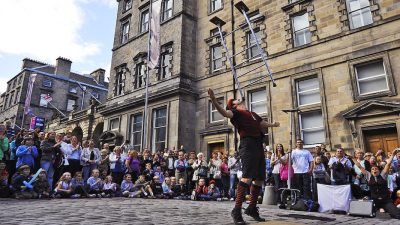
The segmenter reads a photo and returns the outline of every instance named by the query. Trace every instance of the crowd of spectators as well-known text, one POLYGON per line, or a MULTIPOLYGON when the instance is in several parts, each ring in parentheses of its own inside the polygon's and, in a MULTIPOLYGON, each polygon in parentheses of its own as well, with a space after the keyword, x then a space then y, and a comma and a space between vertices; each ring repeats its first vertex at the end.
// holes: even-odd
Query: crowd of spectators
MULTIPOLYGON (((156 152, 146 149, 137 152, 127 141, 122 146, 111 146, 107 143, 103 144, 101 149, 97 148, 93 140, 87 140, 80 143, 77 137, 68 132, 62 133, 21 130, 16 133, 8 127, 0 125, 0 197, 13 197, 18 199, 39 198, 103 198, 112 197, 145 198, 216 201, 235 199, 236 184, 241 177, 241 163, 237 153, 229 156, 214 151, 208 161, 202 152, 187 151, 184 147, 160 150, 156 152)), ((298 138, 295 149, 289 151, 281 144, 276 144, 276 149, 265 152, 266 169, 266 185, 274 185, 277 204, 283 204, 281 197, 281 189, 287 187, 288 178, 292 180, 293 187, 301 191, 301 198, 317 201, 317 184, 342 185, 351 185, 353 197, 357 199, 373 198, 379 210, 388 212, 392 217, 400 219, 400 151, 389 151, 387 155, 381 150, 374 154, 357 149, 350 156, 341 148, 336 149, 336 153, 331 155, 322 143, 311 150, 305 149, 303 141, 298 138), (289 152, 292 165, 289 167, 289 152)))

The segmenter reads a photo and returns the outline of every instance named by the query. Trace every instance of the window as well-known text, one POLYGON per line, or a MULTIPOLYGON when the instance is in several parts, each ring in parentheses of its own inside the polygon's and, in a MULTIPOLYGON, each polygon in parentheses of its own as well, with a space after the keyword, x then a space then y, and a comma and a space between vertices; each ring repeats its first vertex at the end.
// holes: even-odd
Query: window
POLYGON ((124 74, 123 69, 121 69, 117 72, 116 76, 114 93, 115 96, 122 95, 123 93, 124 83, 123 78, 124 74))
POLYGON ((309 26, 308 13, 304 13, 304 14, 298 16, 294 16, 292 19, 292 24, 294 43, 294 47, 301 46, 307 44, 311 42, 311 33, 309 29, 309 26))
POLYGON ((322 111, 311 111, 313 112, 309 112, 303 113, 299 115, 300 119, 300 126, 301 136, 304 141, 305 144, 307 145, 323 143, 325 142, 325 138, 324 127, 323 122, 322 111))
POLYGON ((210 37, 212 37, 218 35, 219 37, 219 32, 218 28, 214 28, 216 29, 212 29, 210 32, 210 37))
MULTIPOLYGON (((209 103, 209 122, 212 123, 223 121, 224 121, 224 118, 218 111, 214 106, 210 100, 209 103)), ((217 100, 219 105, 224 105, 224 98, 218 98, 217 100)))
MULTIPOLYGON (((258 48, 257 45, 256 41, 253 37, 252 33, 250 32, 248 32, 247 35, 247 49, 248 47, 247 53, 248 59, 256 58, 257 57, 261 57, 261 53, 258 48)), ((259 29, 254 29, 254 32, 260 44, 260 35, 261 37, 260 31, 259 29)))
POLYGON ((119 118, 114 118, 116 119, 111 119, 109 122, 109 130, 119 130, 119 118))
POLYGON ((381 60, 370 63, 361 65, 356 65, 355 68, 357 82, 358 88, 358 93, 361 95, 369 94, 378 92, 387 91, 389 90, 387 73, 384 65, 382 60, 381 60))
POLYGON ((313 78, 311 79, 310 79, 298 81, 296 83, 297 94, 298 106, 302 106, 312 104, 319 103, 321 102, 320 95, 319 83, 318 78, 313 78))
POLYGON ((48 101, 46 99, 48 98, 49 94, 42 93, 40 96, 40 101, 39 105, 42 107, 47 107, 48 105, 48 101))
POLYGON ((143 62, 136 64, 136 75, 134 85, 135 90, 137 88, 143 87, 145 83, 146 70, 146 66, 145 66, 144 62, 143 62))
POLYGON ((149 10, 147 9, 141 12, 140 27, 140 33, 142 33, 148 31, 149 27, 149 10))
POLYGON ((211 67, 213 72, 218 70, 222 68, 222 46, 219 44, 212 47, 211 48, 211 67))
POLYGON ((127 11, 131 9, 132 7, 132 0, 125 0, 125 1, 124 11, 127 11))
POLYGON ((45 87, 50 87, 48 88, 52 87, 52 81, 47 79, 45 79, 44 81, 43 79, 42 86, 45 87))
POLYGON ((346 4, 348 13, 350 28, 354 29, 371 24, 372 23, 373 23, 372 15, 370 7, 370 3, 369 0, 346 0, 346 4))
POLYGON ((122 28, 121 40, 121 44, 122 44, 126 43, 129 39, 129 30, 130 26, 129 21, 125 21, 124 23, 123 21, 122 28))
POLYGON ((11 93, 9 97, 9 101, 8 105, 10 108, 13 103, 14 91, 12 92, 11 93))
POLYGON ((256 91, 249 93, 249 107, 250 111, 252 111, 258 114, 268 113, 267 112, 267 97, 266 99, 267 94, 265 89, 257 91, 256 91))
POLYGON ((143 118, 142 114, 131 115, 131 133, 130 137, 131 143, 134 149, 139 150, 141 149, 142 137, 142 128, 143 118))
POLYGON ((73 111, 76 106, 76 99, 67 99, 67 106, 66 111, 73 111))
POLYGON ((163 0, 162 7, 162 21, 164 21, 172 17, 173 11, 172 12, 173 4, 173 0, 163 0))
POLYGON ((77 87, 75 86, 70 86, 69 89, 69 93, 71 93, 76 94, 77 92, 77 87))
POLYGON ((15 101, 14 99, 14 104, 17 104, 19 100, 20 88, 17 88, 16 90, 15 101))
POLYGON ((17 83, 17 79, 16 77, 13 81, 13 87, 14 89, 17 83))
POLYGON ((169 50, 166 50, 166 53, 162 54, 161 59, 161 63, 159 76, 159 80, 160 80, 171 77, 171 72, 170 68, 171 64, 171 53, 170 55, 169 50))
POLYGON ((99 93, 95 92, 93 92, 91 93, 94 98, 99 99, 99 93))
POLYGON ((152 149, 156 151, 161 150, 165 148, 166 134, 167 109, 165 108, 159 108, 161 109, 157 109, 153 110, 153 121, 152 128, 153 126, 152 135, 152 149))
POLYGON ((210 11, 211 13, 221 8, 222 8, 222 0, 210 0, 210 11))
POLYGON ((7 107, 8 96, 6 96, 4 102, 3 101, 4 106, 4 110, 8 108, 7 107))

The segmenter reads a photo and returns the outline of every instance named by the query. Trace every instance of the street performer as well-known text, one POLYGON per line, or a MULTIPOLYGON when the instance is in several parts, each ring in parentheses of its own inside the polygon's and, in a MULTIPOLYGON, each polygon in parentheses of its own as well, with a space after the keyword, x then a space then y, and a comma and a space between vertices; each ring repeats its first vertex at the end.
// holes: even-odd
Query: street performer
POLYGON ((238 130, 240 137, 239 153, 242 166, 242 170, 243 174, 241 179, 237 186, 237 194, 235 206, 231 213, 235 224, 245 224, 241 211, 243 202, 245 198, 245 192, 251 184, 250 191, 251 196, 249 206, 245 209, 244 213, 252 217, 257 221, 261 222, 266 220, 259 216, 258 207, 255 206, 265 178, 265 161, 263 147, 263 134, 267 131, 268 127, 279 127, 279 122, 269 123, 263 120, 260 116, 253 112, 248 111, 244 100, 238 99, 239 100, 229 99, 227 103, 226 110, 219 105, 212 89, 208 89, 208 94, 214 106, 222 116, 229 118, 231 122, 238 130))

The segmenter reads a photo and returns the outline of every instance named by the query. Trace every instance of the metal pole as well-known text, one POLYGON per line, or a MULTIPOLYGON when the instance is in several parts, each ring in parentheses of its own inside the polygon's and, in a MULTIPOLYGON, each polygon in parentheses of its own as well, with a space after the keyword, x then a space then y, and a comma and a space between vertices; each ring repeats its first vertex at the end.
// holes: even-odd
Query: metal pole
MULTIPOLYGON (((235 34, 234 29, 235 31, 234 9, 234 0, 231 0, 231 23, 232 41, 232 62, 234 67, 236 66, 235 41, 235 34)), ((238 152, 238 136, 237 129, 234 125, 234 146, 235 152, 238 152)), ((235 78, 232 79, 233 83, 233 96, 235 100, 236 98, 236 85, 235 78)), ((228 156, 230 155, 229 152, 230 152, 228 149, 228 156)))
POLYGON ((55 109, 64 117, 65 117, 67 116, 63 113, 49 101, 47 101, 48 103, 49 104, 55 109))
POLYGON ((150 69, 149 65, 150 59, 150 50, 151 26, 152 3, 152 0, 150 0, 149 15, 149 19, 148 28, 149 32, 148 37, 148 45, 147 58, 147 62, 146 67, 147 65, 147 70, 145 86, 145 99, 144 114, 143 133, 143 141, 142 150, 148 147, 148 129, 147 131, 148 125, 148 89, 149 81, 150 69))
POLYGON ((288 188, 291 189, 291 159, 292 143, 292 130, 293 122, 292 118, 293 112, 290 112, 290 138, 289 147, 288 158, 289 156, 288 163, 288 188))

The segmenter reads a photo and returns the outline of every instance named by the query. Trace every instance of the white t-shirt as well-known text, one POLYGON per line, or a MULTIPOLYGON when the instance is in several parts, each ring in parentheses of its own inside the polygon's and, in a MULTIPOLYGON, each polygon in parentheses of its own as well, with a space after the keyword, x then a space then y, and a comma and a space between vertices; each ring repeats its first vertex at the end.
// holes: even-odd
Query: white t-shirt
MULTIPOLYGON (((280 173, 280 169, 282 164, 281 165, 281 161, 285 161, 287 159, 288 155, 286 154, 283 156, 278 160, 276 162, 273 168, 272 173, 274 174, 278 174, 280 173)), ((273 155, 272 158, 273 160, 275 157, 275 155, 273 155)))
POLYGON ((294 149, 292 152, 291 157, 293 169, 295 174, 303 173, 307 173, 309 170, 310 162, 312 162, 314 160, 312 155, 309 150, 303 149, 294 149))

